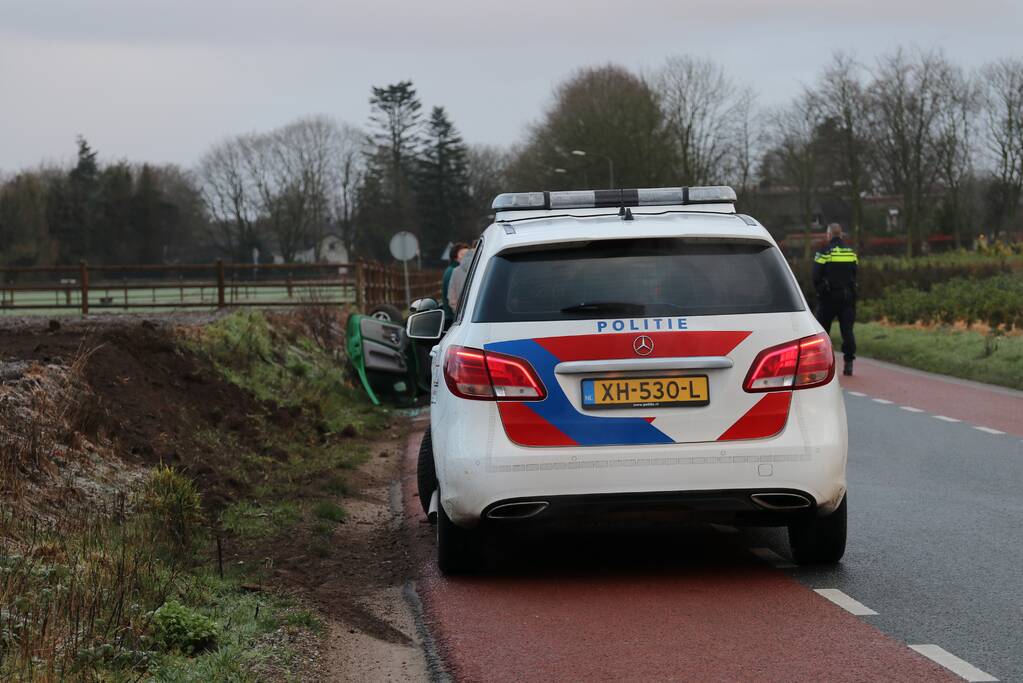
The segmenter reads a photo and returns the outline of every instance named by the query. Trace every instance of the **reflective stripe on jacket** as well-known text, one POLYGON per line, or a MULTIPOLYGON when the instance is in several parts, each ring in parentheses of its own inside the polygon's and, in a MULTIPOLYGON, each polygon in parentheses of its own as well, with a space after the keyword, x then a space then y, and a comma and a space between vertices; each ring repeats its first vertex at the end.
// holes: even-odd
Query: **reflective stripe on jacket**
POLYGON ((855 291, 858 259, 856 252, 839 238, 834 238, 824 250, 815 254, 813 269, 813 283, 818 292, 855 291))

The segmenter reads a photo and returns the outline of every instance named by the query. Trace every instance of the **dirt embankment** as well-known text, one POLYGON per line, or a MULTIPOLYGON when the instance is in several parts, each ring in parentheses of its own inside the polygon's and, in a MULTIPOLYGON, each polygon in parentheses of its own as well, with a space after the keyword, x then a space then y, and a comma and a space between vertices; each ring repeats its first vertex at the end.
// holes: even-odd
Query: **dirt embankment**
MULTIPOLYGON (((96 456, 121 461, 129 469, 161 463, 176 466, 195 478, 203 491, 206 504, 214 508, 240 493, 240 483, 229 474, 231 453, 210 452, 195 434, 225 427, 257 449, 247 416, 264 409, 242 390, 226 382, 210 367, 194 356, 181 351, 174 338, 175 324, 142 320, 127 322, 109 321, 50 323, 43 321, 0 327, 0 368, 5 368, 6 396, 38 388, 48 391, 50 385, 66 387, 69 394, 65 411, 75 411, 62 435, 56 435, 50 452, 38 454, 60 458, 54 467, 72 463, 76 457, 96 460, 96 456)), ((29 478, 59 474, 54 468, 27 470, 21 474, 29 478)))
MULTIPOLYGON (((245 589, 292 596, 315 609, 323 619, 325 637, 288 644, 301 651, 300 680, 422 680, 427 675, 413 620, 401 592, 410 574, 395 486, 405 441, 405 423, 394 417, 389 428, 363 434, 349 428, 326 434, 318 411, 294 404, 284 407, 226 380, 224 373, 181 341, 208 319, 176 316, 164 318, 111 318, 88 321, 0 321, 0 442, 7 468, 0 482, 0 504, 16 504, 40 513, 76 505, 105 505, 137 484, 151 465, 170 464, 196 481, 213 527, 224 510, 255 510, 252 517, 267 517, 278 505, 303 508, 297 520, 263 534, 221 532, 222 564, 250 575, 245 589), (333 504, 333 488, 323 483, 328 473, 314 454, 320 451, 369 453, 364 463, 346 470, 335 499, 344 507, 335 525, 321 519, 310 501, 333 504), (31 435, 24 428, 26 418, 44 426, 31 435)), ((217 562, 216 552, 210 548, 208 562, 217 562)))

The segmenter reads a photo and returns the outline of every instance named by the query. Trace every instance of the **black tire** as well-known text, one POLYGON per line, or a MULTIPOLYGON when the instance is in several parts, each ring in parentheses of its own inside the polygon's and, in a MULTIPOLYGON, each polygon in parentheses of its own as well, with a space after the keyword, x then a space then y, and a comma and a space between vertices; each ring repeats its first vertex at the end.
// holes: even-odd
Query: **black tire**
POLYGON ((796 564, 807 565, 835 564, 840 561, 845 552, 847 537, 847 494, 842 502, 834 512, 827 516, 789 525, 788 530, 791 551, 796 564))
POLYGON ((442 574, 450 576, 475 572, 481 568, 483 556, 483 535, 481 531, 464 529, 455 525, 448 517, 442 505, 438 509, 437 530, 437 556, 438 566, 442 574))
POLYGON ((369 315, 374 318, 399 324, 403 322, 404 317, 401 311, 397 307, 387 304, 381 304, 372 308, 369 315))
POLYGON ((425 514, 429 513, 430 500, 433 493, 437 488, 437 480, 433 455, 431 429, 427 428, 422 438, 419 451, 417 465, 417 484, 420 501, 425 514))

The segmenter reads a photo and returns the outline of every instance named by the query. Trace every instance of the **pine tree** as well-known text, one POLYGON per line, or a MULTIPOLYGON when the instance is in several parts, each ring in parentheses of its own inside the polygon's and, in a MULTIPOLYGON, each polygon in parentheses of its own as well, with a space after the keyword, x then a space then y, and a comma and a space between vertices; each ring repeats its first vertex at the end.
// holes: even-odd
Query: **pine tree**
POLYGON ((422 253, 430 260, 439 259, 445 245, 450 241, 465 239, 471 235, 466 234, 469 203, 467 147, 443 108, 434 106, 427 124, 426 137, 418 167, 416 187, 422 238, 422 253))
POLYGON ((377 165, 386 162, 385 176, 388 182, 392 202, 399 203, 408 187, 408 183, 420 144, 421 103, 411 81, 403 81, 384 87, 373 87, 370 102, 372 109, 370 118, 372 130, 371 137, 373 152, 371 162, 377 165))
POLYGON ((360 251, 381 258, 386 257, 388 240, 394 233, 403 230, 419 233, 412 186, 420 144, 421 103, 411 81, 403 81, 396 84, 372 88, 369 144, 367 153, 365 182, 360 191, 360 232, 365 244, 360 246, 360 251))
POLYGON ((159 180, 152 166, 144 164, 139 172, 131 202, 131 211, 134 233, 131 237, 131 243, 134 254, 132 261, 145 264, 160 264, 163 259, 163 249, 166 242, 167 221, 168 216, 173 210, 164 199, 159 180))
POLYGON ((96 153, 80 135, 77 139, 78 150, 77 163, 65 176, 55 181, 51 187, 50 222, 53 234, 59 242, 59 259, 66 263, 89 257, 92 250, 93 236, 97 217, 99 194, 99 172, 96 153))
POLYGON ((91 249, 87 257, 91 262, 111 264, 121 264, 134 262, 134 228, 131 204, 134 193, 134 180, 131 167, 126 161, 104 166, 98 177, 99 190, 95 215, 96 219, 91 232, 92 242, 91 249))

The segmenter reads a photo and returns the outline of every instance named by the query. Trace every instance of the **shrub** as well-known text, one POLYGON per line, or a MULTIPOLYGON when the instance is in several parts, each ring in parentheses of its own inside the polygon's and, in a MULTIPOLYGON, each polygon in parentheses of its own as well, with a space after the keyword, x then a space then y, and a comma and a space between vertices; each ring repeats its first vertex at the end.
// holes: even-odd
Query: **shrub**
POLYGON ((284 621, 287 625, 306 629, 318 633, 324 631, 324 624, 322 620, 312 612, 306 609, 298 609, 288 612, 285 616, 284 621))
POLYGON ((202 512, 199 494, 193 482, 172 467, 160 466, 151 472, 142 492, 140 508, 155 538, 159 538, 180 549, 190 547, 202 522, 202 512))
POLYGON ((219 633, 216 623, 208 617, 174 600, 169 600, 153 613, 153 644, 160 650, 167 653, 180 652, 187 655, 192 655, 212 649, 216 646, 219 633))
POLYGON ((222 511, 220 518, 221 524, 224 530, 241 538, 259 538, 278 533, 283 529, 297 521, 299 517, 299 510, 294 503, 287 502, 259 505, 246 501, 242 501, 231 505, 222 511))
POLYGON ((313 511, 318 518, 335 522, 340 522, 344 520, 346 516, 345 510, 340 506, 334 503, 327 501, 322 501, 315 504, 313 511))
MULTIPOLYGON (((987 279, 1001 275, 1018 274, 1023 268, 1023 255, 989 255, 973 252, 960 251, 915 258, 861 255, 858 280, 860 301, 867 301, 882 297, 888 290, 909 288, 927 292, 941 284, 954 279, 987 279)), ((800 285, 811 304, 815 304, 816 296, 810 278, 812 263, 800 258, 791 263, 800 285)))
POLYGON ((337 357, 338 341, 326 347, 299 317, 278 315, 270 317, 259 311, 234 313, 204 328, 194 339, 194 348, 212 361, 220 373, 233 383, 249 391, 260 399, 289 409, 296 408, 320 418, 328 433, 343 433, 346 429, 381 428, 385 421, 382 413, 367 405, 363 399, 361 389, 357 391, 352 387, 342 360, 337 357))
POLYGON ((962 322, 969 326, 979 322, 988 325, 993 331, 1010 330, 1023 327, 1023 275, 1011 274, 978 280, 958 278, 934 286, 929 293, 907 287, 892 289, 886 292, 884 296, 862 306, 861 312, 864 319, 884 318, 893 323, 912 324, 919 322, 949 324, 962 322))

